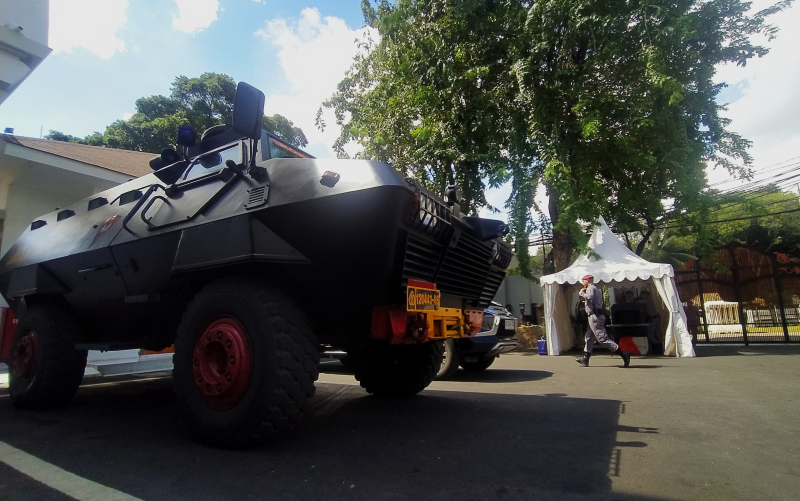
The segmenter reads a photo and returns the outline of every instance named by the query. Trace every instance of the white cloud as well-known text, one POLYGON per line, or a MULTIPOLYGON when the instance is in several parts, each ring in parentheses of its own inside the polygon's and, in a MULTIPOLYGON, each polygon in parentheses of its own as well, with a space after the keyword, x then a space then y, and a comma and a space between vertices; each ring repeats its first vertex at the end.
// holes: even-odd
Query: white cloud
POLYGON ((125 42, 117 36, 117 32, 123 28, 127 21, 126 11, 128 7, 128 0, 50 0, 50 8, 48 45, 56 52, 71 52, 76 48, 86 49, 103 59, 109 59, 117 52, 126 52, 125 42))
POLYGON ((133 113, 129 112, 124 112, 123 115, 122 120, 126 122, 133 116, 133 113))
POLYGON ((339 132, 332 118, 326 120, 328 126, 323 134, 314 124, 316 114, 322 102, 331 96, 349 68, 358 49, 354 40, 363 37, 364 29, 351 30, 342 19, 331 17, 322 18, 317 8, 307 8, 302 11, 299 21, 291 26, 283 19, 275 19, 266 22, 265 28, 257 31, 256 35, 279 47, 278 55, 281 67, 291 87, 289 94, 268 96, 265 109, 268 116, 277 113, 288 118, 306 134, 310 144, 323 143, 329 150, 339 132))
MULTIPOLYGON (((797 50, 800 45, 800 30, 796 29, 800 21, 800 8, 794 6, 788 10, 768 18, 768 22, 780 28, 776 39, 770 41, 760 41, 771 50, 765 57, 751 59, 745 67, 727 65, 719 68, 715 80, 741 89, 741 97, 730 103, 723 115, 733 121, 727 128, 754 142, 749 152, 753 157, 753 164, 756 171, 800 155, 800 130, 797 126, 797 120, 800 115, 800 54, 797 50)), ((772 0, 753 1, 752 13, 772 4, 772 0)), ((718 170, 708 172, 711 183, 728 177, 725 174, 718 170)))
POLYGON ((178 10, 178 17, 173 16, 172 28, 188 33, 193 33, 209 27, 211 23, 217 20, 217 13, 219 9, 219 0, 175 0, 178 10))

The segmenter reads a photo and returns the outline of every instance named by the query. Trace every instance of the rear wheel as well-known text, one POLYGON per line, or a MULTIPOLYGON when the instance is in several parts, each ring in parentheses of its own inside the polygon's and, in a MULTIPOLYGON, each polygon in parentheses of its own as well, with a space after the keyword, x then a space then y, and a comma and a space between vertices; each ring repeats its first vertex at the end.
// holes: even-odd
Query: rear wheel
POLYGON ((483 358, 473 362, 461 361, 461 367, 470 372, 478 372, 483 371, 490 367, 493 364, 497 357, 492 357, 488 358, 483 358))
POLYGON ((398 398, 407 397, 417 394, 429 385, 435 376, 441 364, 443 349, 441 342, 434 341, 419 344, 399 345, 391 345, 384 343, 372 343, 359 349, 353 356, 355 377, 366 391, 377 396, 398 398))
POLYGON ((11 401, 16 407, 24 409, 41 409, 65 404, 73 398, 81 383, 86 366, 87 350, 75 350, 75 344, 80 338, 80 332, 68 308, 58 305, 44 304, 31 307, 20 321, 12 343, 9 365, 9 386, 11 401))
POLYGON ((435 378, 441 380, 451 379, 457 372, 459 367, 460 359, 454 339, 447 339, 443 341, 443 359, 435 378))
POLYGON ((314 383, 318 376, 319 356, 316 339, 305 316, 289 297, 281 292, 250 281, 229 279, 210 284, 198 294, 185 313, 176 339, 173 376, 179 407, 193 436, 204 444, 227 448, 241 447, 265 441, 270 435, 290 427, 301 417, 309 399, 315 392, 314 383))

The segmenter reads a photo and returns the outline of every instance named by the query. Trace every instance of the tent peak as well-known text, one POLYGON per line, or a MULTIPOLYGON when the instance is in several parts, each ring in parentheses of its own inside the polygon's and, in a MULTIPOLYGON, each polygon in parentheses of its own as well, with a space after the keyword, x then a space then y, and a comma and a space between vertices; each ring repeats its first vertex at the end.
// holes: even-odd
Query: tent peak
POLYGON ((623 244, 611 230, 601 215, 589 240, 587 251, 583 254, 569 267, 557 273, 544 276, 539 279, 542 284, 555 282, 560 283, 580 283, 580 278, 587 274, 594 275, 596 283, 603 282, 634 280, 645 280, 653 277, 674 276, 674 272, 671 265, 658 263, 652 263, 640 257, 623 244))

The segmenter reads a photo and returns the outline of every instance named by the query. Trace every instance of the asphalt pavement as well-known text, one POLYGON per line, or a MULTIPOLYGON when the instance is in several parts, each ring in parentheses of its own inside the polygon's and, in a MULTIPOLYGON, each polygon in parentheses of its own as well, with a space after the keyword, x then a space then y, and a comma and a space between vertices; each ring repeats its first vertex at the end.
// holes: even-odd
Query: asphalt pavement
POLYGON ((190 442, 177 410, 168 373, 120 377, 87 377, 71 406, 40 412, 22 412, 11 407, 7 387, 0 379, 0 500, 128 499, 157 500, 267 499, 272 500, 526 500, 531 499, 702 500, 798 499, 800 495, 799 345, 762 346, 699 346, 697 358, 635 357, 630 368, 622 369, 620 358, 601 353, 591 359, 591 368, 580 368, 571 356, 549 357, 526 351, 505 354, 485 373, 459 372, 453 381, 437 381, 416 397, 399 401, 369 397, 339 362, 323 361, 317 392, 301 425, 265 445, 241 451, 215 450, 190 442))

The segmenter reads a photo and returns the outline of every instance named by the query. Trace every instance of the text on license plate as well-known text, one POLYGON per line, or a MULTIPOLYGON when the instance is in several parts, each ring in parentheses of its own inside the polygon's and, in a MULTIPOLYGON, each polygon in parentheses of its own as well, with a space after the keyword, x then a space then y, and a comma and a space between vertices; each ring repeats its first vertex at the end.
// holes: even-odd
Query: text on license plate
POLYGON ((515 330, 515 320, 511 319, 505 319, 504 322, 504 326, 505 330, 515 330))
POLYGON ((407 311, 439 310, 440 305, 440 291, 433 289, 428 289, 410 286, 407 286, 407 311))

